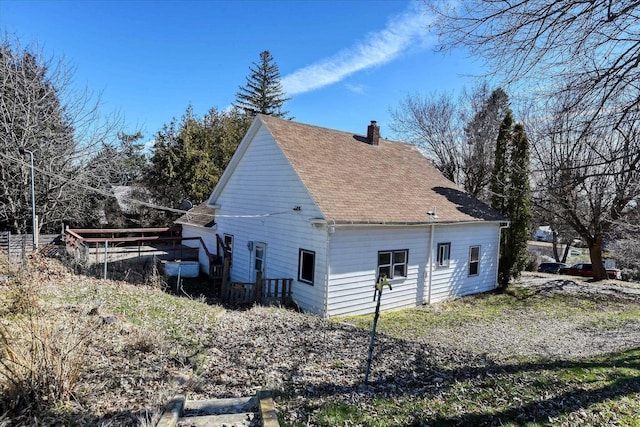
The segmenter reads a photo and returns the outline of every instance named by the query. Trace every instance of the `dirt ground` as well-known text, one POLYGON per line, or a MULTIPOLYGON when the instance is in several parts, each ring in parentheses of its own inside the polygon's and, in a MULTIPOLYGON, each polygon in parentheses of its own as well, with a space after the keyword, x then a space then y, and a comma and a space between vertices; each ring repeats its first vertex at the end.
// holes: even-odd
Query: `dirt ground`
MULTIPOLYGON (((162 406, 174 393, 186 393, 191 399, 248 396, 260 389, 272 389, 278 397, 278 411, 290 422, 304 422, 309 416, 310 401, 328 398, 349 401, 401 393, 419 393, 472 376, 492 365, 506 363, 520 357, 538 357, 559 360, 587 357, 640 347, 640 319, 631 319, 604 325, 597 322, 598 311, 620 311, 640 305, 640 285, 614 281, 590 283, 566 276, 526 273, 516 285, 532 289, 535 295, 571 295, 588 300, 593 307, 593 313, 580 309, 573 315, 562 315, 535 305, 479 318, 475 321, 437 326, 417 336, 399 338, 380 333, 377 338, 370 383, 364 385, 363 378, 371 332, 343 322, 333 321, 280 308, 258 306, 243 310, 221 309, 214 319, 199 330, 191 323, 183 327, 195 331, 200 348, 193 354, 177 354, 171 343, 149 339, 159 333, 141 325, 133 326, 119 321, 101 326, 100 335, 92 339, 90 351, 95 357, 83 374, 77 402, 70 402, 72 415, 66 418, 82 425, 140 425, 142 420, 161 411, 162 406)), ((77 286, 75 275, 61 281, 61 268, 48 272, 40 265, 42 283, 51 280, 57 286, 77 286)), ((79 301, 68 314, 89 312, 92 306, 79 301)), ((437 311, 445 306, 432 305, 420 309, 437 311)), ((128 288, 132 286, 120 281, 116 286, 128 288)))

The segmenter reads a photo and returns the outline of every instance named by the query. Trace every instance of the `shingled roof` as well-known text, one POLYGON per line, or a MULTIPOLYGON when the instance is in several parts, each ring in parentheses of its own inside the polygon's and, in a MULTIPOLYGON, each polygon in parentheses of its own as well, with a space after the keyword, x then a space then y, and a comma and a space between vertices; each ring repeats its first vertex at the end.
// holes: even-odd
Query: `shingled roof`
POLYGON ((303 183, 327 220, 339 224, 419 224, 479 221, 505 221, 499 213, 469 194, 447 179, 412 145, 380 139, 377 145, 372 145, 370 140, 365 136, 290 121, 260 114, 257 119, 263 122, 303 183))
POLYGON ((207 205, 206 201, 192 208, 176 220, 175 223, 193 225, 203 227, 208 227, 212 226, 215 222, 215 210, 207 205))

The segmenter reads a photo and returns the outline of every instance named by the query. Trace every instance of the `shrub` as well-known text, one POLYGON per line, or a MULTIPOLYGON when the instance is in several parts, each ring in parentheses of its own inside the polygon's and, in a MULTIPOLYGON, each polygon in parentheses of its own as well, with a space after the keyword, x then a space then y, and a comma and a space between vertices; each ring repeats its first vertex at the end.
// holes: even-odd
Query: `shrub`
POLYGON ((537 271, 538 268, 542 261, 542 256, 538 253, 528 253, 528 257, 527 262, 525 269, 527 271, 533 272, 537 271))
POLYGON ((36 287, 19 277, 11 279, 6 293, 7 297, 0 302, 0 404, 0 413, 7 411, 11 414, 38 411, 70 398, 78 382, 81 371, 85 361, 86 345, 92 330, 93 322, 75 317, 70 319, 44 311, 40 306, 36 287))

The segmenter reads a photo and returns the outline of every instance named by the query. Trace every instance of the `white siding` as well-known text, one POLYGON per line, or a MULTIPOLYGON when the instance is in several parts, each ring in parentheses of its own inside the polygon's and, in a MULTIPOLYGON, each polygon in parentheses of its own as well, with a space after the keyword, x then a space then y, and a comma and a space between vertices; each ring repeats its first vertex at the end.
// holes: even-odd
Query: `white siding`
POLYGON ((326 228, 313 227, 309 220, 322 215, 292 167, 267 130, 263 127, 257 132, 217 200, 211 202, 221 206, 215 215, 219 234, 228 233, 234 236, 233 266, 231 270, 231 280, 245 282, 252 280, 252 253, 248 249, 248 241, 266 243, 265 278, 293 278, 293 298, 304 310, 320 314, 324 313, 324 290, 326 282, 326 253, 327 235, 326 228), (315 264, 314 285, 298 282, 298 254, 300 248, 315 251, 315 264), (293 211, 296 206, 300 207, 300 211, 293 211))
MULTIPOLYGON (((216 247, 217 243, 216 238, 217 233, 215 229, 184 224, 182 226, 182 237, 200 237, 206 246, 209 253, 214 254, 216 253, 216 247)), ((208 274, 209 270, 209 260, 202 248, 202 243, 197 240, 184 240, 183 244, 190 247, 199 248, 199 257, 200 271, 204 273, 208 274)))
POLYGON ((334 316, 372 313, 375 309, 373 298, 376 276, 378 251, 409 249, 407 278, 391 279, 393 290, 385 289, 380 308, 385 311, 414 307, 429 302, 436 302, 463 295, 487 291, 495 288, 497 266, 498 224, 478 224, 434 226, 431 291, 429 296, 429 269, 430 227, 386 227, 338 228, 330 239, 329 278, 327 315, 334 316), (437 243, 451 243, 450 263, 448 268, 435 267, 437 243), (480 246, 479 275, 468 276, 469 246, 480 246))
POLYGON ((376 280, 378 256, 379 251, 408 249, 407 277, 390 279, 393 290, 384 289, 380 309, 387 311, 403 308, 414 307, 423 303, 425 267, 427 259, 429 240, 428 228, 418 227, 395 227, 373 228, 366 227, 349 229, 337 228, 330 240, 330 272, 327 316, 370 313, 375 310, 374 293, 374 285, 376 280))
POLYGON ((468 224, 439 226, 435 227, 433 243, 435 253, 438 243, 451 243, 451 250, 449 267, 435 267, 436 255, 434 252, 434 265, 432 273, 430 302, 437 302, 464 295, 488 291, 496 287, 499 226, 494 223, 479 223, 477 224, 468 224), (475 276, 468 276, 469 250, 471 246, 480 246, 480 255, 479 274, 475 276))
MULTIPOLYGON (((261 125, 250 140, 243 141, 240 156, 231 161, 235 168, 225 172, 224 186, 216 188, 209 203, 220 206, 216 213, 217 234, 227 233, 234 236, 232 280, 242 282, 253 281, 253 252, 249 250, 248 242, 266 243, 265 278, 293 278, 293 299, 303 310, 327 316, 372 313, 376 307, 373 299, 379 251, 408 250, 407 277, 391 279, 393 290, 385 289, 381 307, 386 311, 412 307, 429 302, 438 302, 454 297, 493 289, 496 285, 497 255, 499 228, 496 223, 483 223, 433 226, 434 237, 430 240, 431 226, 405 226, 338 227, 330 234, 325 226, 313 226, 309 219, 322 218, 322 214, 286 158, 266 128, 261 125), (314 285, 298 282, 298 257, 300 248, 315 252, 314 285), (450 264, 448 268, 435 267, 437 243, 451 243, 450 264), (480 246, 479 275, 468 276, 469 247, 480 246), (434 265, 430 270, 427 262, 431 259, 434 265)), ((184 225, 183 236, 202 236, 209 248, 215 252, 215 230, 184 225)), ((205 259, 201 256, 201 267, 207 268, 205 259)))

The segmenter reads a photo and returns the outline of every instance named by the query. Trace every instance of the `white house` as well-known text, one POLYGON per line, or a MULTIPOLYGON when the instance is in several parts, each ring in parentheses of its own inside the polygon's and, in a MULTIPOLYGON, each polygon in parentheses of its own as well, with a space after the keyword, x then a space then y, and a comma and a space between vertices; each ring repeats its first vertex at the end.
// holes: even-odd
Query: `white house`
MULTIPOLYGON (((506 220, 485 204, 466 193, 444 177, 414 146, 380 139, 378 126, 372 121, 365 136, 323 128, 258 114, 204 207, 181 219, 184 237, 201 236, 211 251, 216 245, 216 234, 232 246, 231 281, 252 282, 258 278, 293 278, 293 299, 304 310, 325 316, 364 314, 374 311, 374 285, 378 277, 386 274, 394 289, 383 294, 382 310, 406 308, 493 289, 496 285, 500 229, 506 220)), ((202 268, 207 270, 207 258, 201 255, 202 268)))

